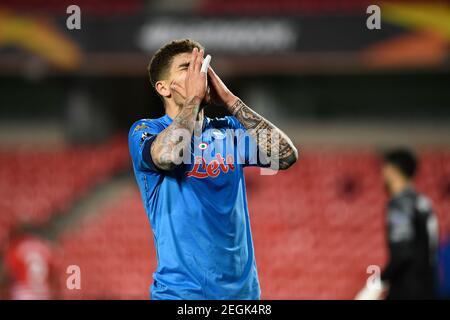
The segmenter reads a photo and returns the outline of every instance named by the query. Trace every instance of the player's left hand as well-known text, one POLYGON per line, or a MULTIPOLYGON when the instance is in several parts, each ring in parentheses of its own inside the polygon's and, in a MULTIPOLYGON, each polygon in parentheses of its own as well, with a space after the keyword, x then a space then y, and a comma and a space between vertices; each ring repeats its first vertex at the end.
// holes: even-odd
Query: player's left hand
POLYGON ((210 91, 209 95, 210 103, 214 105, 224 106, 228 109, 234 105, 239 98, 233 94, 226 86, 223 82, 210 66, 208 69, 208 82, 210 85, 210 91))

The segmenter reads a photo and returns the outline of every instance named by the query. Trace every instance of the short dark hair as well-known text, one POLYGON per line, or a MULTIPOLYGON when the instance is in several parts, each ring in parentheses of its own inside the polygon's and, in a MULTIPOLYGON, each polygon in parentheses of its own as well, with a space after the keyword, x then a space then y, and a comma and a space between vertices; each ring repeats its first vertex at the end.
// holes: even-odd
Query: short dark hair
POLYGON ((170 67, 174 56, 183 53, 190 53, 195 48, 204 49, 202 45, 196 41, 189 39, 183 39, 179 40, 174 40, 166 44, 157 51, 153 56, 148 66, 148 72, 151 84, 155 89, 156 82, 161 80, 170 67))
POLYGON ((388 151, 383 155, 384 162, 392 165, 399 169, 402 174, 406 177, 410 179, 414 177, 417 168, 418 162, 416 157, 414 153, 410 150, 406 148, 399 148, 388 151))

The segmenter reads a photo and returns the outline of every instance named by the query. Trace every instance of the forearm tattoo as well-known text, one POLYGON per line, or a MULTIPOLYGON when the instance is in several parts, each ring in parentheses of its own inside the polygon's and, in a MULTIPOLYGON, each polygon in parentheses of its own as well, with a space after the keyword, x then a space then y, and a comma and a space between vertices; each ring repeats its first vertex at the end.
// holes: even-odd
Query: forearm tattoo
POLYGON ((279 161, 279 169, 287 169, 297 160, 298 154, 297 150, 290 139, 279 129, 270 122, 247 106, 239 98, 236 103, 230 108, 231 112, 257 141, 258 148, 268 157, 279 161))
POLYGON ((157 167, 163 170, 171 170, 177 164, 181 163, 186 148, 190 146, 191 139, 194 129, 198 113, 199 113, 201 100, 197 98, 193 98, 186 101, 184 106, 178 115, 174 118, 172 123, 158 135, 152 144, 151 149, 151 155, 153 161, 157 167))

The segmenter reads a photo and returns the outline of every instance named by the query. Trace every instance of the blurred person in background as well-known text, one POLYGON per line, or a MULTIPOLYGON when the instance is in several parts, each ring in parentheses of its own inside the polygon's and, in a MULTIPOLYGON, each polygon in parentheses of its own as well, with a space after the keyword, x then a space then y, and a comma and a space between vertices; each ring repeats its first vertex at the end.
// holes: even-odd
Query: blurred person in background
POLYGON ((55 271, 53 251, 50 244, 39 236, 35 236, 31 226, 25 225, 20 225, 11 232, 3 252, 2 281, 2 285, 4 293, 6 299, 17 300, 46 300, 55 298, 55 271))
POLYGON ((412 299, 437 299, 437 277, 438 222, 429 199, 415 190, 412 180, 416 172, 417 162, 415 155, 409 149, 396 149, 385 153, 383 160, 382 173, 386 189, 390 197, 387 206, 387 238, 389 258, 388 262, 381 274, 381 286, 377 288, 365 288, 358 294, 357 299, 380 299, 384 294, 388 300, 412 299))

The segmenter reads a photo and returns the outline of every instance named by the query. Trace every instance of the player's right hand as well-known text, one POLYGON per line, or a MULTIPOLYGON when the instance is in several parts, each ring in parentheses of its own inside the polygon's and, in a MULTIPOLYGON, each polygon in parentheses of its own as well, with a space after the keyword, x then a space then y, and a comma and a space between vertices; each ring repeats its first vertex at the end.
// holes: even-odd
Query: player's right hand
MULTIPOLYGON (((207 89, 207 74, 204 72, 200 72, 204 54, 203 50, 198 51, 198 49, 194 48, 191 56, 185 80, 185 88, 184 93, 187 99, 196 98, 200 99, 200 101, 204 99, 207 89)), ((178 91, 176 83, 174 89, 178 91)))

